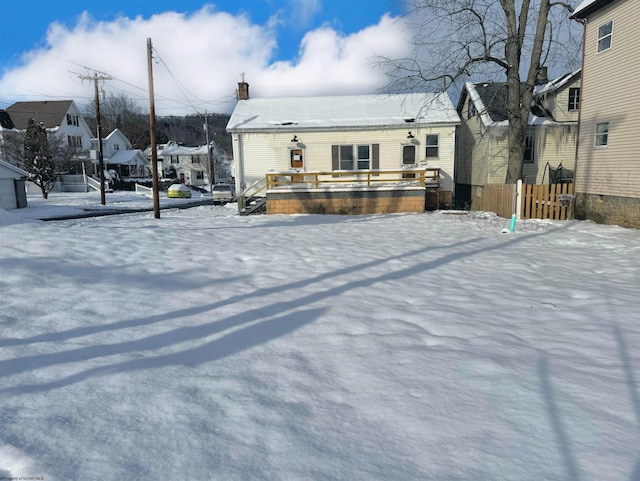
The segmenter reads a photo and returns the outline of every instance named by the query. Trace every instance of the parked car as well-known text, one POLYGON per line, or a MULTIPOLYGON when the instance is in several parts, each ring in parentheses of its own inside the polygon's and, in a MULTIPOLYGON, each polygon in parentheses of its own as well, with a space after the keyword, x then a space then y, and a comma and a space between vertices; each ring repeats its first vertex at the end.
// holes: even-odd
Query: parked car
POLYGON ((233 202, 234 198, 232 186, 228 184, 217 184, 213 186, 212 193, 213 204, 217 203, 224 204, 228 202, 233 202))
POLYGON ((167 198, 191 198, 191 191, 186 185, 182 184, 173 184, 168 188, 167 193, 167 198))

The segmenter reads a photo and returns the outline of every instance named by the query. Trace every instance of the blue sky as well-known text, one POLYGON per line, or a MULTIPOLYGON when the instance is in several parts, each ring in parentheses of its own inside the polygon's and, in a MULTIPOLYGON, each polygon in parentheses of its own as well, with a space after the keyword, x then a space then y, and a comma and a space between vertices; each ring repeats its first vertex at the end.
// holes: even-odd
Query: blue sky
POLYGON ((375 57, 403 55, 407 45, 398 0, 245 0, 206 2, 191 0, 93 0, 89 2, 66 0, 57 4, 38 0, 7 2, 3 7, 3 38, 0 53, 0 108, 5 108, 16 100, 48 98, 86 98, 89 90, 78 77, 96 70, 113 76, 115 81, 105 83, 105 90, 142 96, 146 85, 145 38, 151 38, 157 51, 159 105, 168 114, 207 108, 214 111, 216 105, 227 111, 230 104, 224 100, 231 96, 241 73, 245 73, 253 90, 265 96, 287 94, 303 95, 345 93, 368 93, 383 86, 383 81, 375 67, 375 57))

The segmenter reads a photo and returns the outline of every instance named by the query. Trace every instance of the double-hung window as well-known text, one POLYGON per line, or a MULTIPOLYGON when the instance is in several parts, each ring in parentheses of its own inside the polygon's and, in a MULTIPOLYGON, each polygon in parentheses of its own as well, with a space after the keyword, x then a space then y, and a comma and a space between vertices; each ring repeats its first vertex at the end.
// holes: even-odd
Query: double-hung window
POLYGON ((370 145, 359 145, 356 147, 357 153, 357 169, 360 170, 365 169, 370 169, 371 161, 371 150, 370 145))
POLYGON ((599 27, 598 34, 598 42, 597 51, 600 52, 610 49, 612 44, 612 21, 609 22, 599 27))
POLYGON ((580 95, 580 88, 575 87, 577 88, 571 88, 569 89, 569 93, 568 110, 571 111, 576 111, 579 109, 580 95))
POLYGON ((528 134, 525 138, 525 146, 523 160, 524 163, 534 163, 535 157, 534 158, 535 153, 534 146, 534 136, 528 134))
POLYGON ((428 159, 439 158, 439 136, 436 134, 427 134, 426 137, 426 158, 428 159))
POLYGON ((597 123, 595 129, 595 147, 606 147, 608 144, 609 122, 604 122, 600 123, 597 123))
POLYGON ((339 162, 340 170, 366 170, 371 168, 371 145, 339 145, 339 162))

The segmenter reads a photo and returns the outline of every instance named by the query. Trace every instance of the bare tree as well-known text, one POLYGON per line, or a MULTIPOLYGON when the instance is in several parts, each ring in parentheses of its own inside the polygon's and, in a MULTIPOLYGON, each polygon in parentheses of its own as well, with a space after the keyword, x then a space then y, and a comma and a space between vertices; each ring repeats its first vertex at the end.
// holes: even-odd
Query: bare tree
MULTIPOLYGON (((108 133, 112 132, 116 128, 120 129, 132 144, 133 148, 140 149, 145 149, 149 143, 148 118, 141 110, 136 101, 123 92, 118 94, 112 94, 105 98, 100 103, 100 114, 102 131, 108 133)), ((93 132, 96 132, 95 109, 95 104, 91 103, 87 107, 85 111, 87 115, 86 120, 93 132)))
POLYGON ((461 80, 480 75, 493 78, 501 76, 507 85, 507 103, 509 156, 506 183, 514 183, 521 177, 525 145, 525 135, 537 76, 545 66, 562 58, 571 62, 578 58, 578 42, 572 41, 572 30, 568 15, 574 10, 570 3, 558 0, 405 0, 408 12, 405 18, 413 32, 413 57, 401 59, 384 59, 383 63, 392 77, 392 88, 399 90, 412 90, 421 89, 430 84, 446 90, 459 85, 461 80), (563 44, 557 41, 562 36, 563 44))

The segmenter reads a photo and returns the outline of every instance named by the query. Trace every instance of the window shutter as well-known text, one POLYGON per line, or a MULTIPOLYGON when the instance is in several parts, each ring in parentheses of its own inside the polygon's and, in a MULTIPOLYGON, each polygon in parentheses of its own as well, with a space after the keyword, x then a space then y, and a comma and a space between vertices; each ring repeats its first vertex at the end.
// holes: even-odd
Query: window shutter
POLYGON ((379 144, 372 144, 372 169, 374 170, 378 170, 380 169, 379 148, 379 144))
MULTIPOLYGON (((338 170, 340 169, 339 156, 339 146, 337 145, 333 145, 331 146, 332 166, 332 170, 338 170)), ((334 177, 339 177, 336 175, 334 175, 334 177)))

